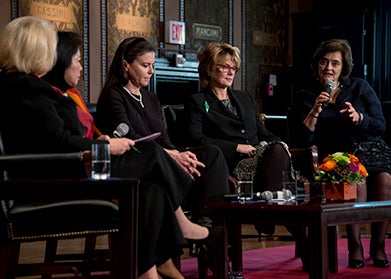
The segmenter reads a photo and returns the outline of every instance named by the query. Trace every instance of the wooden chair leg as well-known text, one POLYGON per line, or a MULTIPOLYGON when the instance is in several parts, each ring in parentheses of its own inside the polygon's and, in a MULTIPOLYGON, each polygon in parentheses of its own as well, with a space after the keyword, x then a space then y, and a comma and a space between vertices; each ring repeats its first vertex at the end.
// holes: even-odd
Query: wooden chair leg
POLYGON ((19 257, 20 251, 20 243, 15 243, 11 244, 7 243, 8 244, 4 244, 0 245, 0 278, 9 279, 14 279, 15 277, 15 271, 18 264, 19 257))
POLYGON ((198 263, 198 271, 199 279, 206 279, 207 277, 208 270, 207 261, 204 259, 200 258, 199 257, 197 261, 198 263))
MULTIPOLYGON (((57 239, 50 239, 46 241, 45 254, 44 263, 48 263, 47 264, 55 262, 57 253, 58 241, 57 239)), ((44 275, 43 274, 42 279, 50 279, 53 277, 50 275, 44 275)))
POLYGON ((95 253, 96 249, 97 236, 88 236, 85 238, 85 242, 84 253, 87 258, 91 258, 91 256, 95 253))

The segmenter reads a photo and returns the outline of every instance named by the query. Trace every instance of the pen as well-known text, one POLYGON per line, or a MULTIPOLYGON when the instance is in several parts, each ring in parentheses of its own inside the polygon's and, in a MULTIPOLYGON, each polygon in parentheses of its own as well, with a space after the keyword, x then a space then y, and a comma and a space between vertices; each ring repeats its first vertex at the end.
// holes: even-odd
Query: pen
POLYGON ((141 151, 134 146, 132 146, 131 149, 132 149, 139 154, 141 154, 141 151))

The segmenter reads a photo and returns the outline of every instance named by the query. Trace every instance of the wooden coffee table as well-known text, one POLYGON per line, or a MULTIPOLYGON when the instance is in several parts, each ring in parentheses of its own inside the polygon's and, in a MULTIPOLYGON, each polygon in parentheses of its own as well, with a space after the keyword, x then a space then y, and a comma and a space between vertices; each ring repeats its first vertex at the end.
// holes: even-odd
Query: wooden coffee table
POLYGON ((309 240, 310 244, 309 253, 309 278, 314 279, 327 279, 329 272, 335 273, 338 271, 337 246, 337 237, 336 226, 357 223, 365 223, 377 221, 391 220, 391 200, 389 201, 383 201, 359 203, 348 202, 330 203, 323 204, 319 202, 313 202, 299 205, 291 204, 284 204, 252 203, 245 204, 226 202, 213 202, 208 205, 208 209, 216 216, 218 221, 224 226, 224 235, 216 240, 215 263, 214 278, 219 279, 224 278, 228 278, 228 248, 227 227, 233 229, 232 233, 233 235, 231 245, 233 250, 232 263, 232 271, 242 273, 242 251, 241 224, 251 223, 285 225, 302 225, 308 227, 309 240))

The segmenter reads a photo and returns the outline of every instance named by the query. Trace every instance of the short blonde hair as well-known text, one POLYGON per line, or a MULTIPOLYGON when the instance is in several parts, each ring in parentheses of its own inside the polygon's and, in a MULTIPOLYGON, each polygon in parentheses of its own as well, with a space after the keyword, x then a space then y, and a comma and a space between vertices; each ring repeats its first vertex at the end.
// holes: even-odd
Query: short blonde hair
POLYGON ((28 74, 34 73, 40 75, 47 73, 54 65, 56 60, 57 32, 55 26, 51 23, 45 20, 31 16, 26 16, 17 18, 8 23, 2 33, 0 40, 0 68, 7 72, 14 72, 18 71, 28 74))
POLYGON ((215 69, 216 65, 221 63, 229 58, 236 64, 236 67, 240 67, 241 60, 240 55, 240 50, 236 47, 229 45, 231 44, 214 42, 209 44, 205 49, 198 53, 197 57, 199 61, 198 71, 200 80, 203 87, 208 86, 210 81, 210 73, 215 69))

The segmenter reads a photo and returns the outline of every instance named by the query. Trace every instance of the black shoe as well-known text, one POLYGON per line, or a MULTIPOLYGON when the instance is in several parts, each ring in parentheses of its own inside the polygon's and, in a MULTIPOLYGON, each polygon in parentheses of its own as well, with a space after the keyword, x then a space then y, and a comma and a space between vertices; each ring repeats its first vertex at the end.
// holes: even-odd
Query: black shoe
POLYGON ((189 244, 193 244, 194 243, 198 245, 199 244, 203 244, 207 245, 213 243, 213 242, 217 236, 218 236, 222 233, 223 229, 223 227, 221 226, 214 226, 213 227, 212 222, 208 217, 204 217, 198 221, 198 224, 208 229, 208 235, 206 238, 200 239, 195 239, 197 240, 191 239, 187 239, 187 241, 189 244))
POLYGON ((349 249, 348 262, 348 267, 353 268, 357 268, 355 269, 362 268, 366 265, 365 264, 363 258, 363 248, 360 242, 360 245, 350 245, 348 244, 349 249), (357 247, 355 248, 357 251, 357 248, 361 250, 360 251, 361 259, 353 259, 351 254, 351 250, 353 250, 352 246, 353 247, 357 247))
POLYGON ((385 268, 390 266, 390 264, 388 260, 386 259, 380 260, 382 259, 373 259, 373 266, 381 268, 385 268))
POLYGON ((390 262, 388 260, 384 250, 384 243, 380 245, 375 245, 375 243, 371 241, 370 244, 370 255, 372 259, 373 263, 373 266, 381 268, 385 268, 390 266, 390 262), (382 259, 376 258, 376 256, 381 250, 385 257, 385 259, 382 259))
POLYGON ((366 265, 365 264, 363 260, 359 260, 349 259, 349 261, 348 265, 350 268, 354 268, 359 269, 357 268, 362 268, 366 265))

